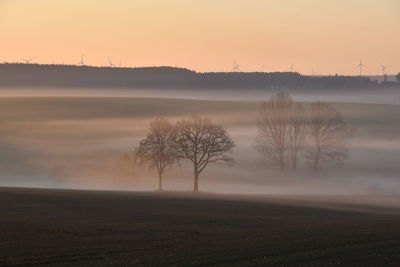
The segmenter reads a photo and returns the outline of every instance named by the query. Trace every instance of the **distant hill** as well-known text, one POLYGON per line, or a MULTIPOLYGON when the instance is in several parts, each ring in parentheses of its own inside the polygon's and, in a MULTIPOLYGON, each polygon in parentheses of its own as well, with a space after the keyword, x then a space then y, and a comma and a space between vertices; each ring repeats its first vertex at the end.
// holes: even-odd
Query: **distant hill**
MULTIPOLYGON (((282 72, 264 73, 260 72, 246 73, 240 72, 218 73, 199 73, 184 68, 164 67, 122 68, 64 65, 15 64, 5 63, 0 65, 0 87, 5 88, 31 87, 50 88, 58 87, 63 88, 223 88, 261 88, 286 89, 301 88, 305 89, 346 88, 371 88, 383 85, 367 77, 345 76, 305 76, 298 73, 288 72, 282 72)), ((384 86, 393 86, 397 83, 391 83, 384 86)))

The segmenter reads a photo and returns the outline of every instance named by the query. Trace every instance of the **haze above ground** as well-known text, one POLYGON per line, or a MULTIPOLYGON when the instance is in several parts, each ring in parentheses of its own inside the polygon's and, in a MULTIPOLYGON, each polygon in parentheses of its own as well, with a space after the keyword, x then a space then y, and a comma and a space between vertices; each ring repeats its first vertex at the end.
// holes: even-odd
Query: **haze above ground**
MULTIPOLYGON (((139 168, 137 175, 120 173, 117 163, 121 156, 132 153, 132 150, 146 134, 150 120, 162 116, 175 121, 187 115, 197 115, 209 117, 217 124, 222 124, 230 134, 237 145, 233 155, 237 164, 232 167, 215 166, 207 169, 201 179, 200 189, 207 192, 273 194, 360 194, 371 193, 398 194, 400 185, 397 175, 399 168, 398 162, 399 154, 399 105, 343 104, 334 104, 343 114, 349 126, 354 129, 354 136, 349 142, 349 158, 342 167, 333 167, 313 175, 306 164, 296 173, 281 174, 273 167, 267 166, 254 148, 257 133, 256 122, 259 106, 258 102, 208 101, 157 98, 95 97, 1 97, 0 102, 1 133, 0 152, 2 174, 1 185, 18 186, 101 189, 153 190, 156 180, 154 172, 139 168)), ((165 190, 190 190, 192 182, 192 169, 185 162, 180 168, 168 170, 165 177, 165 190)))

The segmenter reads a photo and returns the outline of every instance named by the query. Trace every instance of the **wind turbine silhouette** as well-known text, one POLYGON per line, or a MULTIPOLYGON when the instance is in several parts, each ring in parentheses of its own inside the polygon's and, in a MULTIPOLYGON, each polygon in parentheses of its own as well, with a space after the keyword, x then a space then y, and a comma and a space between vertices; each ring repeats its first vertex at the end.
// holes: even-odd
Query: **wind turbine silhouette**
POLYGON ((383 70, 383 75, 387 75, 386 70, 389 66, 388 66, 381 64, 382 72, 383 70))
POLYGON ((84 60, 84 56, 82 53, 80 61, 79 60, 78 65, 84 66, 85 65, 84 60))
POLYGON ((109 64, 110 67, 114 67, 114 65, 110 59, 111 58, 107 57, 109 64))
POLYGON ((234 62, 232 70, 234 72, 239 72, 240 71, 240 67, 241 67, 243 66, 239 65, 235 62, 234 62))
POLYGON ((359 73, 361 77, 362 75, 362 68, 366 67, 365 66, 365 64, 364 66, 362 62, 360 58, 359 63, 357 66, 359 69, 359 73))
POLYGON ((383 78, 384 82, 387 82, 388 78, 388 76, 386 70, 386 69, 389 67, 382 64, 381 65, 383 73, 383 78))
POLYGON ((23 61, 27 64, 28 64, 32 63, 30 62, 35 58, 33 57, 29 59, 21 58, 22 62, 23 61))
POLYGON ((289 70, 291 72, 295 72, 294 66, 292 62, 291 66, 286 70, 289 70))
POLYGON ((312 76, 317 76, 319 74, 315 72, 313 68, 312 71, 312 76))

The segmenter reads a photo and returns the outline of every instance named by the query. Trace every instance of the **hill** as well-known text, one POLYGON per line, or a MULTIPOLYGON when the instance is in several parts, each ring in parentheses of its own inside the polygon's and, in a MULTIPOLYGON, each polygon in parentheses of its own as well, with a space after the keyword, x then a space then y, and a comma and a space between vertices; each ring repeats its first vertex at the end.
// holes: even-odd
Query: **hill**
POLYGON ((36 87, 45 88, 52 88, 56 87, 65 88, 222 88, 242 88, 281 89, 340 89, 388 87, 399 86, 395 83, 381 84, 367 77, 349 76, 306 76, 292 72, 274 72, 270 73, 258 72, 249 72, 201 73, 182 68, 166 67, 120 68, 85 66, 57 65, 24 64, 14 63, 0 64, 0 88, 36 87))
MULTIPOLYGON (((48 265, 53 266, 337 266, 397 266, 400 259, 400 234, 398 208, 376 207, 364 204, 338 203, 333 199, 318 206, 318 198, 307 201, 283 196, 258 198, 249 196, 244 200, 233 196, 223 196, 204 194, 197 195, 164 193, 95 192, 85 191, 30 189, 0 188, 1 233, 0 256, 0 266, 48 265)), ((358 201, 360 197, 345 197, 358 201)))

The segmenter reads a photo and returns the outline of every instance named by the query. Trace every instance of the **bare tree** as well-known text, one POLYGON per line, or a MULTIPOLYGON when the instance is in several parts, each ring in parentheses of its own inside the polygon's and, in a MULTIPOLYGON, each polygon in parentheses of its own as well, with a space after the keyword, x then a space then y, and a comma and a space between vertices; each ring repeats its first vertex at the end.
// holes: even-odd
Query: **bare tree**
POLYGON ((176 144, 181 158, 186 158, 192 162, 194 170, 194 192, 199 192, 199 174, 207 167, 209 163, 233 163, 233 159, 227 155, 227 154, 232 152, 235 145, 228 134, 226 130, 221 127, 223 126, 212 124, 209 119, 194 116, 189 119, 183 119, 177 123, 177 131, 176 144))
POLYGON ((292 168, 295 172, 297 170, 299 155, 299 153, 303 151, 304 147, 306 132, 306 120, 305 109, 301 103, 293 103, 290 108, 289 113, 288 136, 289 149, 290 155, 290 159, 292 164, 292 168))
POLYGON ((340 163, 347 157, 347 151, 344 142, 350 136, 350 132, 346 125, 340 112, 338 111, 332 106, 326 103, 320 102, 313 102, 310 107, 310 119, 308 128, 311 141, 310 148, 307 150, 306 157, 310 162, 314 170, 318 170, 323 163, 332 162, 340 163))
POLYGON ((261 113, 257 123, 259 135, 257 139, 256 149, 269 160, 268 161, 279 166, 281 171, 284 170, 287 163, 289 142, 289 130, 291 129, 289 125, 290 121, 290 111, 293 105, 293 101, 287 92, 279 92, 271 97, 269 101, 263 103, 261 107, 261 113))
POLYGON ((162 118, 158 118, 151 122, 150 127, 150 131, 146 137, 146 138, 141 141, 139 145, 135 150, 135 154, 136 158, 139 163, 148 165, 151 169, 156 169, 158 173, 159 183, 159 190, 162 191, 162 178, 164 171, 167 167, 172 165, 177 162, 178 159, 176 151, 175 140, 176 133, 175 128, 168 120, 162 118))

